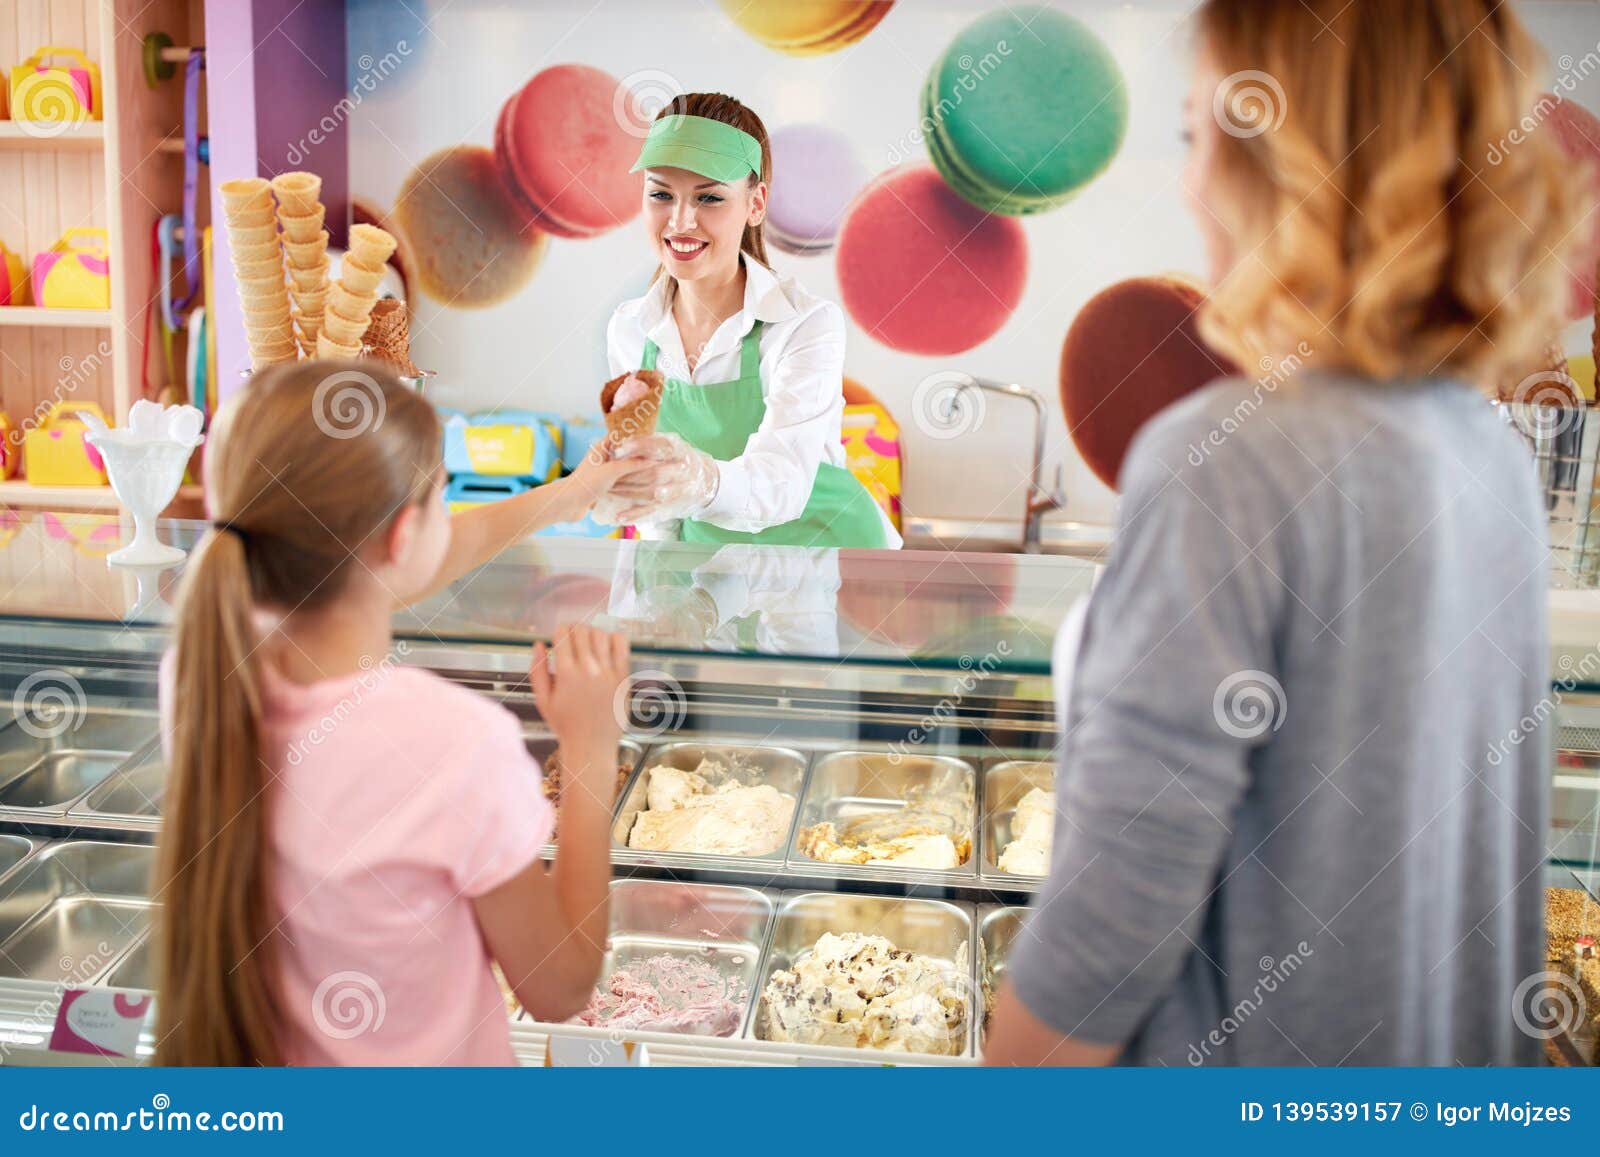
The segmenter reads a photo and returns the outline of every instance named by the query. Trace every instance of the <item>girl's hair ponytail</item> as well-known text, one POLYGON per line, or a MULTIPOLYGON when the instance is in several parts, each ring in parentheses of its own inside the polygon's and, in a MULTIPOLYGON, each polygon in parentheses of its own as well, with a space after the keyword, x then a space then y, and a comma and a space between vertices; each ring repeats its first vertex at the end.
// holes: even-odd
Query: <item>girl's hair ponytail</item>
POLYGON ((158 922, 157 949, 161 981, 157 1058, 159 1063, 229 1066, 280 1063, 273 992, 274 949, 265 859, 269 779, 260 752, 260 688, 252 656, 255 645, 246 544, 236 532, 214 533, 187 573, 176 631, 172 752, 159 852, 162 903, 175 917, 158 922))
POLYGON ((216 1066, 283 1063, 271 834, 275 771, 282 753, 263 748, 264 683, 258 655, 257 609, 285 612, 323 607, 340 594, 349 562, 363 543, 381 539, 383 530, 406 505, 431 499, 440 478, 440 433, 434 410, 390 373, 371 363, 306 362, 261 372, 217 420, 208 446, 207 503, 215 522, 184 576, 175 632, 171 751, 154 893, 162 904, 154 935, 158 991, 156 1064, 216 1066))

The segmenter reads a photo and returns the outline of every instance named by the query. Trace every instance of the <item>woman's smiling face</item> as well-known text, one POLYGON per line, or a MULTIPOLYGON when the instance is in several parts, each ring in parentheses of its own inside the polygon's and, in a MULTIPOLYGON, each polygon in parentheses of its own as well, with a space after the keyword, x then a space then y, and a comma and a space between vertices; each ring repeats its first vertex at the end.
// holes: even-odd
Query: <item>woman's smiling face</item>
POLYGON ((766 184, 745 182, 722 183, 682 168, 647 169, 644 196, 644 220, 664 268, 678 280, 728 277, 736 268, 745 226, 759 224, 765 215, 766 184))

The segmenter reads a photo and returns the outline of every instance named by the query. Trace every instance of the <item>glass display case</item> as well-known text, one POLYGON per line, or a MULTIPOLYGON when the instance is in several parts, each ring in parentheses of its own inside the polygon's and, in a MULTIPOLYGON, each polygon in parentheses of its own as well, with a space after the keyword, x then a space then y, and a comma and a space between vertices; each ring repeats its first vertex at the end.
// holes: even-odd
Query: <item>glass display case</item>
MULTIPOLYGON (((634 656, 611 837, 614 878, 608 977, 618 970, 678 995, 652 1010, 596 998, 589 1024, 541 1025, 508 1004, 518 1057, 541 1064, 552 1049, 639 1042, 667 1063, 883 1063, 888 1047, 897 1061, 970 1065, 981 1051, 988 998, 1004 973, 1007 951, 1040 878, 1013 849, 1053 785, 1056 730, 1049 675, 1055 625, 1093 583, 1098 563, 1080 557, 834 551, 541 538, 520 545, 397 618, 395 662, 425 667, 505 704, 522 719, 528 747, 548 770, 557 742, 540 718, 526 682, 530 643, 572 620, 610 626, 631 636, 634 656), (877 935, 926 962, 923 1027, 859 1040, 798 1030, 783 1001, 818 958, 824 933, 877 935), (670 791, 651 792, 657 777, 678 792, 743 792, 760 805, 735 840, 675 815, 670 791)), ((182 568, 147 573, 107 567, 102 556, 120 541, 115 516, 12 515, 0 544, 0 1058, 23 1062, 46 1047, 62 990, 74 987, 150 988, 148 871, 161 818, 163 776, 154 690, 182 568)), ((1551 669, 1561 750, 1553 783, 1550 884, 1568 891, 1600 888, 1600 672, 1573 678, 1585 631, 1600 640, 1599 612, 1559 638, 1551 669)), ((204 525, 168 523, 162 538, 192 547, 204 525)))

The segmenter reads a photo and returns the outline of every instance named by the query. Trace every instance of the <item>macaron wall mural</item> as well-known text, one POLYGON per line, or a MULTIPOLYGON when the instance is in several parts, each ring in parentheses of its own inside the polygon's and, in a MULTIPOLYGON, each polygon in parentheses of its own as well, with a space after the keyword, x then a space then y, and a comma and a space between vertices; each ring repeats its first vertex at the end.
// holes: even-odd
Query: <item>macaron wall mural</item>
MULTIPOLYGON (((519 3, 514 0, 346 0, 351 89, 374 60, 400 60, 349 112, 346 138, 355 216, 395 231, 413 303, 413 358, 439 375, 432 394, 444 406, 588 412, 607 371, 604 328, 616 305, 648 288, 656 263, 640 221, 642 175, 629 172, 655 110, 678 91, 727 91, 756 110, 770 131, 774 170, 766 240, 774 268, 842 306, 849 326, 846 371, 890 407, 902 431, 906 509, 931 515, 1018 517, 1030 434, 1028 407, 993 398, 956 438, 915 412, 922 382, 952 370, 1026 385, 1046 396, 1050 410, 1048 471, 1065 466, 1070 518, 1110 521, 1114 457, 1080 452, 1068 436, 1061 404, 1080 405, 1088 384, 1125 363, 1115 347, 1151 326, 1124 327, 1125 310, 1152 299, 1179 318, 1192 311, 1205 253, 1182 202, 1182 111, 1190 70, 1189 0, 1001 4, 986 0, 803 0, 622 0, 519 3), (1070 338, 1075 317, 1101 293, 1128 281, 1070 338), (1062 374, 1084 374, 1076 392, 1062 374)), ((1186 343, 1152 359, 1135 358, 1132 388, 1157 398, 1175 386, 1138 377, 1173 359, 1202 376, 1212 363, 1186 343)), ((1578 109, 1559 127, 1575 153, 1600 147, 1595 118, 1578 109)), ((1575 17, 1543 15, 1547 46, 1564 20, 1592 44, 1595 32, 1575 17)))

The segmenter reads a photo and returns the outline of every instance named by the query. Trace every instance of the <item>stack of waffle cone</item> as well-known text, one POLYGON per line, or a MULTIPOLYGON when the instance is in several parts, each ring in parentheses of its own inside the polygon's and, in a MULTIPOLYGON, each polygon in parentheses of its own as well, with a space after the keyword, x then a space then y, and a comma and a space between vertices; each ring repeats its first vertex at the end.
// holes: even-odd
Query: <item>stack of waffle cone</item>
POLYGON ((219 187, 253 369, 258 369, 279 362, 296 360, 297 352, 273 200, 268 182, 260 177, 226 181, 219 187))
POLYGON ((377 293, 388 259, 396 247, 396 239, 388 233, 373 226, 363 224, 351 227, 347 252, 341 263, 340 279, 329 288, 322 316, 322 323, 315 339, 317 356, 327 358, 353 358, 359 356, 377 299, 377 293))
POLYGON ((604 384, 600 398, 601 409, 609 436, 614 443, 627 438, 654 434, 665 384, 664 376, 658 371, 641 369, 613 378, 604 384), (613 410, 612 402, 620 386, 630 376, 640 379, 649 387, 649 393, 644 397, 613 410))
POLYGON ((373 308, 369 325, 363 339, 369 356, 390 365, 402 376, 416 376, 417 370, 410 358, 408 309, 403 302, 391 298, 378 301, 373 308))
POLYGON ((327 299, 329 262, 326 252, 330 236, 324 227, 325 209, 320 200, 321 178, 308 172, 286 172, 274 178, 271 184, 277 203, 277 219, 282 231, 282 242, 290 277, 289 293, 294 305, 293 317, 299 349, 307 357, 315 355, 327 299))

